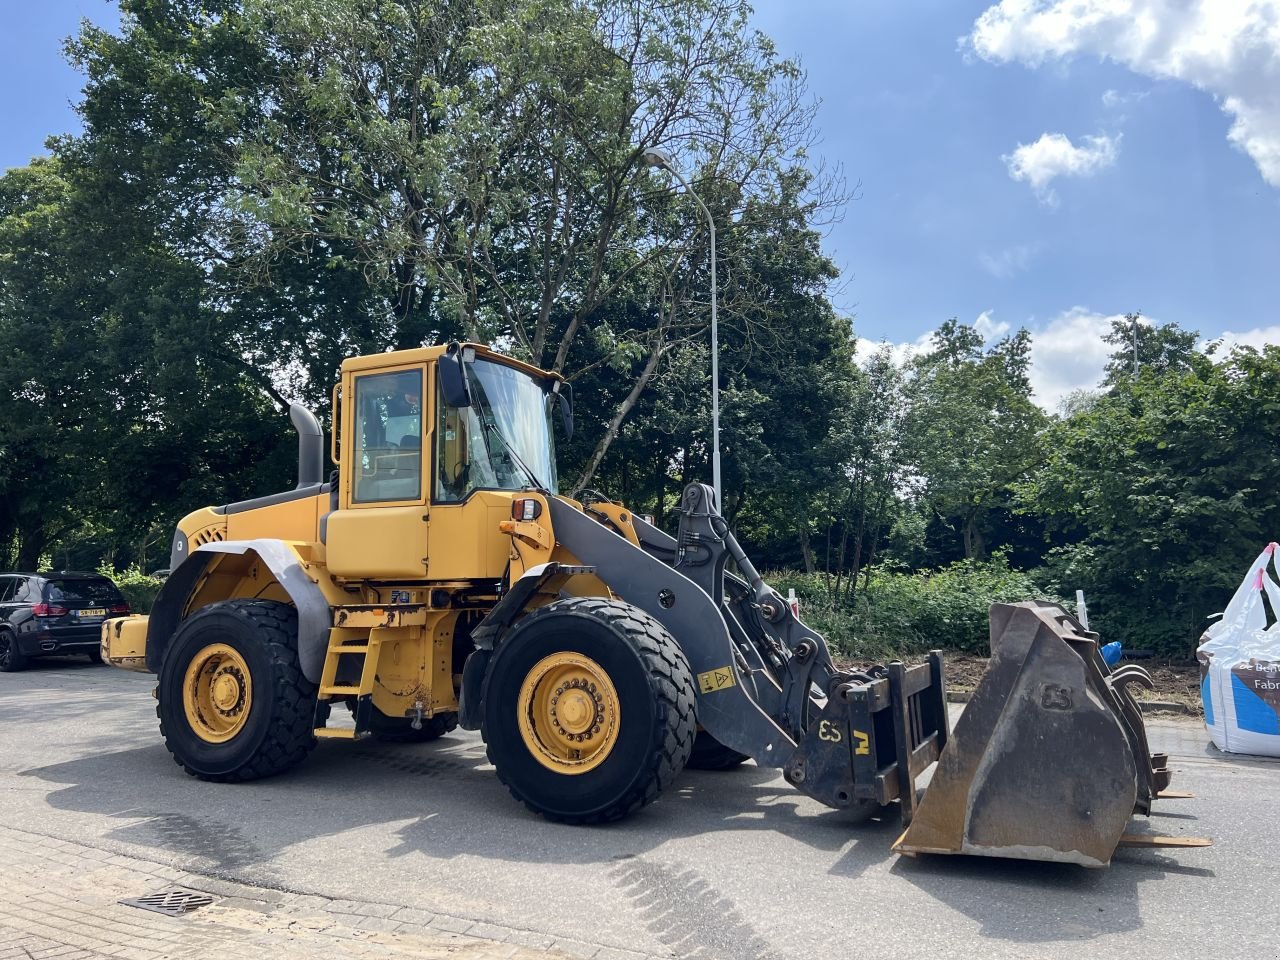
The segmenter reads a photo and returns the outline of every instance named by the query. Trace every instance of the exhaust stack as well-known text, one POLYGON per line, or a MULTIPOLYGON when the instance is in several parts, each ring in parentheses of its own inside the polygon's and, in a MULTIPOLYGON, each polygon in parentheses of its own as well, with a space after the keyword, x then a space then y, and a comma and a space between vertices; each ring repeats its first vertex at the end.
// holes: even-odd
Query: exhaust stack
POLYGON ((321 484, 323 480, 323 434, 315 415, 304 406, 295 403, 290 406, 289 415, 292 423, 298 434, 298 481, 296 489, 300 489, 321 484))

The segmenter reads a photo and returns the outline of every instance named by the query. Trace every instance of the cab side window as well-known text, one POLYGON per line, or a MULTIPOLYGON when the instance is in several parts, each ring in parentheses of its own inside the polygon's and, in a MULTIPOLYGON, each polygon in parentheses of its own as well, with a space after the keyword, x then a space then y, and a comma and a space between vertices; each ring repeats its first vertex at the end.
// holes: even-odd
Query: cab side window
POLYGON ((359 503, 416 500, 422 496, 422 414, 423 374, 420 369, 393 373, 373 374, 357 377, 354 384, 355 421, 353 435, 353 501, 359 503))

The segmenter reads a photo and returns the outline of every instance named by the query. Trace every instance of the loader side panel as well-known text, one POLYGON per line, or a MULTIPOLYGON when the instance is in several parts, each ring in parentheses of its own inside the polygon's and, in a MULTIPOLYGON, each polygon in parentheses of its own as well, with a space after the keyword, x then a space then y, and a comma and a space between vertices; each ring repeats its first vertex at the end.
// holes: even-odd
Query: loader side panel
POLYGON ((555 497, 548 500, 557 541, 582 563, 592 566, 614 594, 657 619, 680 645, 689 662, 698 687, 698 715, 700 724, 721 744, 752 757, 763 766, 782 766, 794 752, 796 744, 753 700, 744 682, 724 619, 706 593, 685 576, 573 506, 555 497))
POLYGON ((179 625, 197 603, 203 605, 218 599, 229 599, 234 593, 225 591, 225 596, 212 596, 204 587, 204 582, 222 557, 256 558, 266 566, 275 582, 267 587, 262 596, 290 602, 298 610, 298 645, 300 665, 305 676, 313 682, 319 682, 332 621, 329 602, 294 550, 283 541, 267 539, 207 543, 196 550, 171 574, 157 596, 148 622, 146 660, 148 671, 158 673, 168 645, 179 625))

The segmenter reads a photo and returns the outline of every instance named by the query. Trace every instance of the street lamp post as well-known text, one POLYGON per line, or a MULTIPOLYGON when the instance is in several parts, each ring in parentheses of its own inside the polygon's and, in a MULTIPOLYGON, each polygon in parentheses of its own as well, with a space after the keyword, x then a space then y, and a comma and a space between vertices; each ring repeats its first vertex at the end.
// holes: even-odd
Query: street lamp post
POLYGON ((695 201, 707 219, 710 235, 710 258, 711 336, 712 345, 711 358, 713 435, 712 458, 713 485, 717 509, 722 509, 719 426, 718 328, 716 250, 716 229, 714 219, 709 209, 677 168, 671 155, 665 150, 651 147, 644 150, 642 158, 645 165, 667 170, 683 185, 686 191, 695 201))

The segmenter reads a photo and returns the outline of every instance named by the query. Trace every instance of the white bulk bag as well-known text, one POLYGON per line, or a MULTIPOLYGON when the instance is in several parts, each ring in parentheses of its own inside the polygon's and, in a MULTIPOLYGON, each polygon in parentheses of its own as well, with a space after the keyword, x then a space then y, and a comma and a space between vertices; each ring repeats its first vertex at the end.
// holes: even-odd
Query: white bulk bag
POLYGON ((1228 752, 1280 757, 1280 623, 1267 624, 1268 616, 1262 599, 1265 592, 1273 612, 1280 615, 1280 589, 1273 574, 1277 544, 1273 542, 1258 556, 1221 617, 1204 632, 1197 653, 1202 675, 1201 691, 1207 729, 1216 747, 1228 752))

